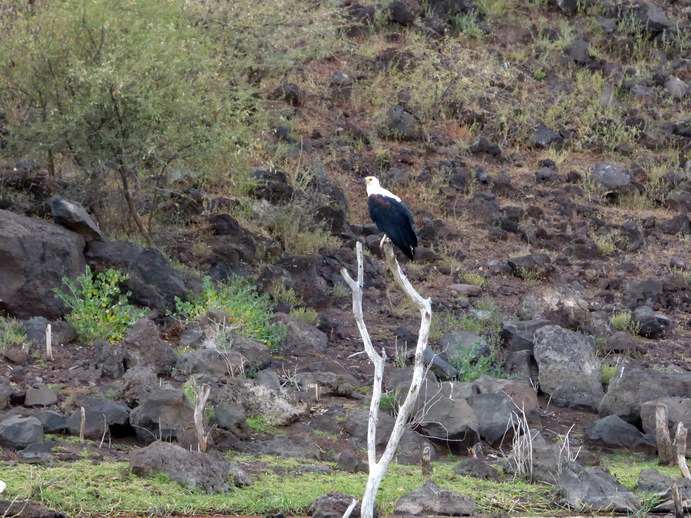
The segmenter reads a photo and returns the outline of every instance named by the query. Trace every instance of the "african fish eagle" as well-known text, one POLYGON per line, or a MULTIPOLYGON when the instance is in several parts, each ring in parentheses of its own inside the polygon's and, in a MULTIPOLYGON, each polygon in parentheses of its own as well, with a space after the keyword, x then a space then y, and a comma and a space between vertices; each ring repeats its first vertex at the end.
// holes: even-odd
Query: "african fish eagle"
POLYGON ((417 245, 417 236, 413 227, 414 220, 412 214, 399 197, 382 187, 376 177, 369 176, 364 179, 367 191, 369 215, 380 231, 384 233, 408 258, 413 259, 417 245))

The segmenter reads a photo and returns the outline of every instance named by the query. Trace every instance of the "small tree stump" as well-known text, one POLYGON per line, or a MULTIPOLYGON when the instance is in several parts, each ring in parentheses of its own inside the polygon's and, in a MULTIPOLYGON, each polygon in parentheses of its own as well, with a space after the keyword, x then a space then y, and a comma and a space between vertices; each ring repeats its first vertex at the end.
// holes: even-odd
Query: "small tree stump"
POLYGON ((658 455, 659 465, 673 465, 675 460, 675 453, 670 436, 667 421, 667 409, 665 405, 659 404, 655 408, 656 424, 656 432, 658 455))
POLYGON ((683 477, 687 479, 691 480, 691 474, 687 465, 685 455, 686 455, 687 437, 687 430, 683 423, 679 421, 675 433, 674 445, 676 449, 676 457, 679 468, 683 477))

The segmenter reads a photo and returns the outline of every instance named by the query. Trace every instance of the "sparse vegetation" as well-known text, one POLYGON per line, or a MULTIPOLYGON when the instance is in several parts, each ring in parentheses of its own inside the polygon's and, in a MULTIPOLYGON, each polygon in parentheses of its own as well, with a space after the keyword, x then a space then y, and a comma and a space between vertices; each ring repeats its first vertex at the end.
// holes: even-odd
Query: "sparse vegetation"
POLYGON ((252 431, 256 433, 265 433, 269 431, 272 426, 266 416, 262 415, 255 415, 248 415, 246 419, 247 424, 252 431))
MULTIPOLYGON (((631 351, 626 356, 643 357, 649 369, 688 370, 689 354, 676 354, 690 338, 677 290, 691 285, 687 254, 691 237, 661 230, 678 211, 673 192, 688 183, 688 94, 681 100, 664 83, 677 76, 686 83, 691 30, 680 2, 656 2, 677 29, 655 36, 640 22, 646 11, 630 2, 616 2, 616 8, 578 0, 577 15, 568 15, 552 0, 474 0, 472 12, 441 13, 444 2, 421 3, 426 16, 405 27, 394 22, 388 0, 369 1, 375 17, 358 26, 358 2, 292 2, 288 0, 209 2, 137 0, 102 2, 7 0, 0 11, 0 200, 13 211, 45 218, 48 197, 57 192, 83 204, 107 236, 159 247, 184 274, 200 278, 232 271, 253 277, 289 255, 324 254, 331 299, 323 314, 330 330, 330 353, 345 364, 363 366, 351 322, 339 322, 352 292, 332 277, 346 261, 341 246, 363 238, 367 212, 360 177, 374 173, 404 199, 414 213, 422 247, 416 261, 401 266, 435 303, 431 339, 438 340, 449 330, 473 331, 489 344, 490 354, 479 355, 476 343, 452 360, 461 381, 487 374, 499 378, 501 306, 508 320, 522 297, 548 284, 573 286, 592 307, 625 308, 630 284, 668 274, 659 310, 673 321, 663 341, 649 339, 645 352, 631 351), (252 236, 255 253, 239 253, 208 225, 218 214, 231 214, 252 236), (293 195, 287 200, 263 199, 252 171, 258 167, 284 172, 293 195), (612 162, 629 171, 635 184, 624 194, 606 188, 590 174, 597 162, 612 162), (507 272, 505 258, 545 251, 554 261, 549 267, 507 272), (315 209, 331 205, 348 213, 346 231, 336 237, 315 209), (500 221, 487 226, 473 202, 486 192, 496 196, 500 221), (420 134, 410 139, 390 122, 394 105, 404 110, 420 134), (482 288, 481 300, 454 299, 447 286, 461 281, 482 288), (561 140, 545 147, 535 141, 536 127, 553 130, 561 140), (321 173, 345 192, 346 206, 318 183, 321 173), (552 161, 556 178, 536 183, 535 169, 552 161), (500 148, 499 156, 476 149, 477 136, 500 148), (627 246, 636 229, 644 237, 644 247, 627 246), (295 101, 284 94, 287 82, 302 90, 295 101), (664 365, 652 365, 661 346, 666 347, 664 365), (24 176, 13 170, 19 160, 29 165, 24 176)), ((170 482, 165 475, 136 478, 124 463, 98 460, 110 454, 86 443, 75 449, 76 437, 46 436, 79 460, 66 464, 56 457, 50 466, 13 465, 0 474, 9 487, 2 497, 25 497, 71 516, 110 516, 226 514, 305 514, 309 503, 328 489, 361 495, 366 476, 341 472, 331 465, 338 438, 314 431, 331 474, 310 471, 313 461, 224 453, 247 469, 255 485, 211 496, 170 482)), ((189 320, 204 331, 208 346, 224 352, 245 335, 269 345, 284 369, 278 380, 285 390, 299 389, 300 358, 278 352, 287 328, 271 323, 276 306, 316 326, 320 315, 280 281, 261 294, 247 278, 217 284, 206 277, 201 292, 188 295, 164 320, 161 333, 177 352, 184 348, 175 342, 189 320)), ((80 344, 66 344, 64 357, 70 360, 81 347, 103 337, 116 342, 146 310, 128 305, 119 271, 66 283, 56 295, 73 309, 68 318, 77 328, 80 344)), ((498 484, 462 477, 451 471, 450 457, 434 465, 433 481, 474 498, 482 515, 563 515, 552 487, 507 479, 498 484)), ((418 311, 392 294, 377 249, 367 256, 365 275, 379 283, 366 294, 367 318, 396 368, 406 365, 400 350, 413 346, 397 328, 409 328, 418 311)), ((395 500, 424 483, 417 467, 394 465, 383 482, 378 498, 382 515, 391 513, 395 500)), ((669 476, 679 474, 642 456, 601 455, 601 462, 631 490, 642 467, 656 467, 669 476)), ((18 321, 0 316, 0 354, 27 339, 18 321)), ((19 389, 35 384, 41 368, 50 368, 43 352, 34 346, 30 354, 19 389)), ((246 421, 254 435, 284 433, 264 415, 250 415, 246 421)), ((627 310, 611 315, 611 327, 636 335, 640 329, 627 310)), ((601 381, 609 384, 617 366, 609 356, 601 362, 601 381)), ((350 400, 334 420, 344 422, 364 401, 350 400)), ((647 514, 657 498, 638 493, 644 504, 638 515, 647 514)), ((531 435, 517 433, 515 447, 529 449, 531 435)), ((393 394, 383 396, 380 408, 395 411, 393 394)), ((192 400, 196 394, 192 379, 181 387, 192 400)), ((253 377, 260 367, 242 367, 237 374, 253 377)), ((91 391, 115 399, 114 388, 91 391)), ((605 324, 593 313, 593 331, 605 324)), ((353 392, 371 396, 370 389, 356 386, 353 392)), ((606 337, 595 342, 604 357, 606 337)), ((322 397, 315 408, 331 403, 322 397)))
POLYGON ((315 326, 319 325, 319 313, 315 309, 307 307, 301 307, 299 308, 294 308, 290 311, 289 315, 294 318, 301 320, 315 326))
POLYGON ((279 209, 267 228, 275 238, 282 244, 286 251, 297 255, 317 253, 323 249, 340 247, 340 241, 326 232, 319 224, 312 222, 310 214, 303 209, 291 206, 279 209))
POLYGON ((477 286, 481 288, 485 285, 485 278, 478 272, 465 270, 460 273, 460 278, 466 283, 471 284, 477 286))
POLYGON ((257 340, 273 348, 279 347, 286 333, 285 326, 270 323, 270 300, 268 295, 259 295, 254 287, 246 280, 239 277, 234 277, 225 284, 215 284, 209 276, 203 278, 203 286, 200 294, 187 300, 176 299, 176 315, 180 318, 187 320, 197 319, 208 311, 213 309, 221 312, 225 317, 224 325, 229 326, 244 336, 257 340))
POLYGON ((10 348, 20 344, 25 341, 27 337, 24 329, 20 322, 16 319, 0 316, 0 353, 5 351, 10 348))
POLYGON ((90 267, 86 266, 86 272, 79 276, 75 282, 66 277, 62 280, 68 291, 54 289, 55 296, 61 300, 72 311, 64 318, 74 326, 79 340, 86 344, 91 344, 98 340, 108 340, 113 342, 122 338, 130 326, 148 313, 148 308, 137 308, 127 303, 130 292, 121 293, 120 285, 130 277, 112 269, 93 275, 90 267))
POLYGON ((613 327, 619 331, 626 331, 635 336, 637 335, 640 329, 640 323, 636 322, 632 320, 632 313, 626 309, 625 311, 617 312, 612 315, 610 321, 613 327))

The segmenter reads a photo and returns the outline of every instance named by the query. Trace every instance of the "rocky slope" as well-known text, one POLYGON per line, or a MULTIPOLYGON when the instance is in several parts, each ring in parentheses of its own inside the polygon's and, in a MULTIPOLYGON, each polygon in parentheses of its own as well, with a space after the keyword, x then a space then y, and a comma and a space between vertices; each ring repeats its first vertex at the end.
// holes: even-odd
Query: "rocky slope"
MULTIPOLYGON (((28 339, 5 349, 0 365, 0 442, 5 460, 52 459, 40 446, 44 433, 66 433, 99 440, 107 434, 137 449, 159 437, 189 448, 197 445, 189 385, 210 385, 210 448, 334 461, 344 470, 362 470, 372 368, 363 353, 340 268, 355 272, 355 240, 366 243, 365 312, 375 346, 389 355, 385 385, 391 407, 399 403, 409 381, 406 353, 418 336, 417 312, 396 289, 384 267, 377 229, 367 220, 363 176, 374 175, 405 200, 415 215, 421 245, 414 263, 398 256, 413 285, 432 300, 435 318, 430 346, 435 353, 410 432, 405 434, 397 462, 418 464, 426 447, 433 458, 505 458, 504 471, 558 487, 555 503, 579 510, 640 511, 641 501, 600 468, 587 469, 565 457, 558 445, 566 434, 583 465, 596 465, 601 449, 625 449, 655 454, 655 407, 665 404, 672 434, 680 422, 691 428, 691 136, 688 2, 511 2, 431 1, 423 7, 414 0, 381 5, 346 2, 327 12, 343 17, 339 32, 346 46, 326 58, 305 60, 283 80, 259 79, 261 110, 276 123, 261 143, 276 158, 252 169, 246 197, 217 180, 201 187, 183 176, 171 185, 152 247, 113 238, 88 213, 127 212, 122 206, 86 207, 60 195, 79 192, 68 178, 52 184, 40 159, 3 162, 0 207, 0 312, 21 320, 28 339), (204 274, 220 281, 234 274, 252 277, 259 291, 272 297, 273 321, 288 330, 279 351, 246 336, 234 336, 228 351, 208 346, 218 338, 218 314, 183 323, 172 318, 176 298, 200 292, 204 274), (129 275, 130 303, 153 310, 113 343, 79 344, 53 291, 65 276, 75 279, 88 264, 97 273, 112 267, 129 275), (531 473, 522 472, 520 437, 532 437, 535 457, 531 473), (44 359, 46 324, 53 329, 54 360, 44 359), (275 428, 258 433, 248 425, 259 416, 275 428), (319 321, 306 322, 295 309, 315 309, 319 321)), ((185 483, 212 492, 247 483, 246 474, 227 463, 211 466, 173 450, 140 455, 131 463, 142 473, 163 469, 157 462, 168 455, 185 483)), ((637 485, 664 494, 672 483, 647 472, 637 485)), ((463 475, 489 477, 486 463, 458 468, 463 475)), ((143 181, 138 206, 151 208, 149 187, 143 181)), ((393 420, 386 414, 378 424, 383 438, 390 432, 393 420)), ((438 489, 425 486, 417 499, 428 502, 438 489)), ((672 509, 665 495, 659 509, 672 509)), ((313 6, 316 19, 326 7, 313 6)))

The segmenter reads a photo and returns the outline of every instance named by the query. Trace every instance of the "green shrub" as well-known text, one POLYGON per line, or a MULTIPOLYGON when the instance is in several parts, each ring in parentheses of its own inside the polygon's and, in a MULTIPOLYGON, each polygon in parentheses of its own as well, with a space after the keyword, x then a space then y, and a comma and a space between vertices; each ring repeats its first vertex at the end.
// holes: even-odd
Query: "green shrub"
POLYGON ((6 351, 8 349, 25 341, 27 337, 26 333, 20 322, 15 319, 0 316, 0 352, 6 351))
POLYGON ((270 299, 268 295, 261 295, 256 292, 256 288, 246 280, 239 277, 234 277, 225 284, 215 285, 212 279, 206 275, 203 280, 202 292, 196 297, 186 301, 176 297, 176 311, 178 316, 187 320, 199 318, 212 308, 223 313, 226 319, 224 325, 234 327, 239 334, 261 342, 273 348, 278 347, 286 336, 287 330, 283 325, 271 324, 270 299))
POLYGON ((386 392, 381 395, 380 403, 379 406, 380 410, 392 413, 397 410, 397 405, 395 396, 393 392, 386 392))
POLYGON ((319 313, 315 309, 311 308, 295 308, 290 311, 289 315, 294 318, 301 320, 315 326, 319 325, 319 313))
POLYGON ((478 356, 479 347, 476 343, 469 347, 457 347, 456 353, 450 362, 452 366, 458 370, 457 381, 473 381, 484 375, 488 375, 496 378, 501 377, 505 377, 498 366, 494 364, 494 361, 491 355, 484 355, 478 356))
POLYGON ((626 331, 633 335, 637 335, 640 329, 640 323, 632 321, 632 313, 627 310, 624 311, 618 312, 613 314, 610 321, 613 327, 619 331, 626 331))
POLYGON ((617 365, 610 362, 603 361, 601 364, 601 382, 605 384, 609 384, 616 371, 617 365))
POLYGON ((97 340, 105 339, 113 342, 122 338, 129 327, 149 312, 148 308, 137 308, 127 303, 130 292, 121 293, 120 284, 129 278, 127 274, 111 269, 94 276, 87 265, 85 273, 79 276, 75 282, 66 277, 61 280, 67 288, 67 293, 58 288, 54 289, 55 296, 72 310, 64 319, 73 325, 79 339, 86 344, 90 344, 97 340))

